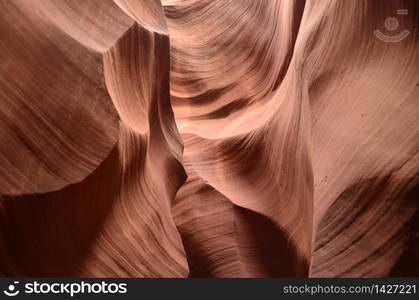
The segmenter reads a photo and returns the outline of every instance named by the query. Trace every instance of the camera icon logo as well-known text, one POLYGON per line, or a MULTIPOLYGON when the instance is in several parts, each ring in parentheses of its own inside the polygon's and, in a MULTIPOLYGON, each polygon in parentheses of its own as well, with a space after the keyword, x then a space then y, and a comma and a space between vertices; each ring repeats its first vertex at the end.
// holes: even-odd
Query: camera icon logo
MULTIPOLYGON (((391 43, 396 43, 401 41, 407 37, 410 33, 408 30, 404 30, 400 33, 396 35, 393 36, 382 33, 379 29, 375 29, 374 33, 376 37, 384 42, 391 43)), ((399 27, 399 22, 397 18, 393 17, 389 17, 385 20, 384 24, 385 28, 389 31, 392 32, 398 29, 399 27)), ((400 9, 398 10, 397 11, 397 15, 406 15, 408 14, 408 10, 404 9, 400 9)))
POLYGON ((11 283, 8 287, 8 289, 3 291, 4 294, 8 296, 13 297, 19 294, 20 292, 20 291, 16 289, 16 285, 20 282, 18 281, 14 281, 12 285, 11 283))

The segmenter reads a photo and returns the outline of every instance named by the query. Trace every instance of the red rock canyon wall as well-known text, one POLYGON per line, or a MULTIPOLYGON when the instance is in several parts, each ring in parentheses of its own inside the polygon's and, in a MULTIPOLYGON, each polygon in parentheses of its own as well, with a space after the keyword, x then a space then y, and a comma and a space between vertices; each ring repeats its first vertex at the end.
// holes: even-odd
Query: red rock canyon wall
POLYGON ((0 0, 0 276, 169 277, 354 277, 419 276, 419 2, 415 0, 142 0, 0 0))

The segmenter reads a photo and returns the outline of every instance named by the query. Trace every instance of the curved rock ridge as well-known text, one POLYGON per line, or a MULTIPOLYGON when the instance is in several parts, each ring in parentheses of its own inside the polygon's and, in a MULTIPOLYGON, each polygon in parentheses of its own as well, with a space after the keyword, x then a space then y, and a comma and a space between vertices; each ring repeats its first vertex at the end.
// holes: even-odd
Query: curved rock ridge
POLYGON ((38 8, 47 16, 48 20, 85 47, 101 53, 105 52, 116 43, 116 42, 123 34, 127 30, 134 24, 134 20, 119 8, 117 4, 112 0, 104 0, 100 1, 94 0, 77 1, 61 0, 42 0, 35 3, 38 8))
POLYGON ((159 0, 148 0, 144 1, 128 0, 114 0, 115 3, 127 14, 134 20, 143 27, 149 31, 167 35, 168 30, 164 14, 162 10, 162 6, 159 0))
POLYGON ((131 277, 183 277, 188 275, 188 267, 181 239, 173 221, 170 210, 170 204, 177 190, 184 180, 184 173, 177 161, 162 152, 160 158, 166 160, 170 177, 159 174, 155 171, 160 164, 150 155, 149 138, 136 133, 121 123, 119 142, 105 161, 85 180, 56 192, 20 197, 2 197, 0 205, 1 209, 0 222, 0 267, 2 274, 9 276, 32 276, 131 277))
POLYGON ((85 277, 360 277, 419 276, 419 1, 406 0, 309 0, 85 0, 0 0, 0 142, 0 275, 18 277, 78 276, 85 277))
POLYGON ((84 47, 51 24, 34 1, 19 0, 13 1, 4 0, 0 2, 0 30, 1 34, 0 49, 2 60, 0 67, 0 95, 1 99, 0 114, 1 130, 0 159, 0 194, 16 195, 49 192, 83 180, 88 175, 107 157, 117 140, 118 130, 117 116, 104 85, 101 56, 84 47))
POLYGON ((391 1, 382 6, 377 0, 350 4, 344 1, 337 1, 327 6, 322 3, 311 2, 301 26, 307 28, 307 35, 301 34, 301 43, 307 45, 311 41, 310 47, 304 49, 306 55, 303 64, 303 75, 306 79, 312 114, 312 157, 314 176, 314 203, 315 247, 312 260, 311 276, 351 276, 376 277, 387 276, 406 246, 410 233, 410 227, 419 203, 417 191, 419 134, 418 125, 419 74, 416 62, 419 58, 418 27, 418 3, 413 1, 391 1), (396 35, 382 25, 390 16, 398 16, 401 29, 410 31, 409 37, 397 43, 389 43, 371 35, 375 28, 392 35, 396 35), (396 15, 399 8, 407 10, 409 15, 396 15), (354 25, 345 27, 349 22, 354 25), (339 39, 344 33, 346 38, 339 39))
POLYGON ((200 178, 185 157, 184 162, 188 176, 186 183, 181 187, 177 195, 175 203, 172 209, 175 222, 182 237, 190 270, 189 277, 303 277, 308 275, 309 262, 300 255, 285 231, 276 226, 272 221, 262 215, 235 205, 219 192, 200 178))
POLYGON ((212 137, 226 130, 234 121, 247 112, 254 110, 269 100, 272 93, 277 90, 286 74, 293 53, 294 45, 302 15, 305 1, 298 0, 284 1, 260 1, 208 0, 196 1, 162 1, 165 9, 171 42, 171 89, 172 103, 179 129, 183 132, 193 133, 206 137, 212 137))
POLYGON ((182 149, 170 105, 169 84, 169 37, 153 34, 136 23, 103 55, 105 77, 113 102, 121 117, 118 140, 111 153, 97 169, 84 180, 56 192, 16 197, 5 197, 1 198, 0 271, 9 276, 62 276, 185 277, 188 273, 188 267, 182 242, 171 215, 171 205, 178 189, 185 179, 185 173, 180 162, 182 149), (128 113, 143 109, 145 118, 129 119, 119 107, 129 105, 128 113), (114 90, 122 86, 127 94, 120 94, 114 90), (150 59, 155 53, 160 55, 157 60, 150 59), (134 76, 124 76, 128 73, 134 76), (32 249, 29 254, 26 249, 32 249))

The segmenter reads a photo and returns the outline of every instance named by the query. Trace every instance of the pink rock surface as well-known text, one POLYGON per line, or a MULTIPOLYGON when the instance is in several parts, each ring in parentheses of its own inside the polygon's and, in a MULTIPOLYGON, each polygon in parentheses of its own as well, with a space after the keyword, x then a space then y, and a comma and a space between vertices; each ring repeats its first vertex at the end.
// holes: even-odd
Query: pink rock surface
POLYGON ((241 277, 360 277, 419 276, 419 4, 416 0, 366 1, 334 0, 161 0, 0 0, 0 243, 0 276, 241 277))

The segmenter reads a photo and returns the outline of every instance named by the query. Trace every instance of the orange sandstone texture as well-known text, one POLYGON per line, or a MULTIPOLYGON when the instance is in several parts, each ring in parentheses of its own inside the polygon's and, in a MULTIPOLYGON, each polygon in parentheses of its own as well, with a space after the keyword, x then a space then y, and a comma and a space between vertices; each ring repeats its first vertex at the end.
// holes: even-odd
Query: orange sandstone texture
POLYGON ((238 277, 356 277, 419 276, 419 2, 415 0, 309 0, 85 0, 0 0, 0 276, 238 277))

